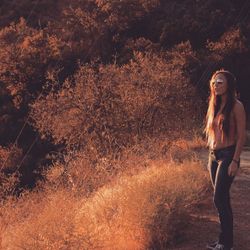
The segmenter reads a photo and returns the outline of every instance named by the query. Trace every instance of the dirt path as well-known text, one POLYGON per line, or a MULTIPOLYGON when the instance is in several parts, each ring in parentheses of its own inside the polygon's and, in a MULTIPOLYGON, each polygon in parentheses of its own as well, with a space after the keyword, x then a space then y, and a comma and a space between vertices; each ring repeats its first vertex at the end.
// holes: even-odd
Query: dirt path
MULTIPOLYGON (((234 216, 234 250, 250 250, 250 148, 245 148, 241 156, 241 167, 240 171, 235 179, 233 184, 231 188, 231 200, 234 216)), ((205 247, 206 243, 217 239, 217 236, 219 232, 219 222, 217 217, 217 213, 213 204, 212 197, 209 193, 209 197, 201 204, 197 208, 192 215, 191 223, 189 226, 188 232, 183 241, 183 243, 178 244, 178 246, 174 248, 171 248, 171 250, 199 250, 206 249, 205 247)), ((205 165, 206 158, 205 156, 204 161, 205 165)))

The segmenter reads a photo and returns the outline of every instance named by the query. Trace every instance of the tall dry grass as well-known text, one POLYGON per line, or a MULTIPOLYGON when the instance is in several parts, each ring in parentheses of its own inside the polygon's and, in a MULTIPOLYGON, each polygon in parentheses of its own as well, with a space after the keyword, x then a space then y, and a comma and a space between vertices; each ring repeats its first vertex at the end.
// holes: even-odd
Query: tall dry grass
POLYGON ((158 162, 134 176, 128 176, 122 177, 117 180, 108 187, 104 187, 96 192, 88 201, 84 202, 82 206, 78 211, 76 224, 81 225, 81 229, 80 234, 85 235, 88 233, 84 225, 91 225, 94 229, 91 233, 95 232, 98 240, 94 242, 100 242, 103 249, 165 249, 170 244, 175 243, 177 238, 183 235, 183 231, 188 221, 188 212, 190 207, 199 200, 200 196, 206 187, 206 176, 200 166, 196 163, 188 162, 180 164, 167 164, 162 162, 158 162))
MULTIPOLYGON (((19 198, 10 197, 3 202, 0 210, 1 216, 1 243, 2 249, 102 249, 166 249, 169 245, 174 244, 185 235, 185 227, 189 220, 189 211, 203 196, 208 184, 207 174, 201 163, 192 156, 192 146, 199 144, 180 141, 172 145, 172 156, 168 155, 156 157, 157 152, 150 151, 147 156, 144 151, 139 154, 136 150, 124 159, 120 159, 120 165, 116 161, 116 168, 111 169, 109 164, 104 164, 95 170, 89 166, 87 161, 79 156, 68 165, 67 174, 63 169, 63 165, 55 164, 53 168, 45 173, 46 182, 40 184, 35 191, 25 193, 19 198), (180 147, 183 154, 181 159, 175 161, 173 157, 174 150, 180 151, 180 147), (126 169, 122 170, 124 165, 126 169)), ((159 148, 163 153, 165 143, 159 148)))

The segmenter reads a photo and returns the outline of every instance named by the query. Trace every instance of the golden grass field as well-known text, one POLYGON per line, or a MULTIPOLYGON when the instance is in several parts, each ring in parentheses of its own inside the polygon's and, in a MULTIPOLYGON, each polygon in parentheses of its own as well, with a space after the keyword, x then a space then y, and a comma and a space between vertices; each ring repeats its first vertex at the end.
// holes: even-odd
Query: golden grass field
MULTIPOLYGON (((89 168, 84 160, 80 157, 71 162, 69 169, 70 176, 63 176, 62 171, 62 166, 56 165, 50 170, 46 172, 46 181, 37 186, 35 190, 24 193, 20 198, 8 197, 1 207, 1 237, 2 249, 139 249, 163 249, 180 241, 185 234, 185 228, 189 221, 189 212, 195 204, 201 200, 208 189, 209 183, 206 169, 196 156, 202 144, 201 140, 190 142, 180 140, 172 144, 169 150, 170 154, 166 154, 156 157, 152 157, 152 150, 149 154, 143 153, 129 156, 119 163, 126 165, 126 170, 118 172, 114 175, 106 170, 97 171, 89 168), (85 192, 89 188, 90 192, 85 192)), ((163 144, 153 146, 152 148, 164 149, 163 144)))

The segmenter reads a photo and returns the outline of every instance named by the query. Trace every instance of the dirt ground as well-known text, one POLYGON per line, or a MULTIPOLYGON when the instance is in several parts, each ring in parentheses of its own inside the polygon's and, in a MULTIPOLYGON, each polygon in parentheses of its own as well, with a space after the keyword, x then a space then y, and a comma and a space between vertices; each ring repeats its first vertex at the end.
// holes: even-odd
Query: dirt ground
MULTIPOLYGON (((231 201, 234 217, 234 250, 250 250, 250 147, 244 149, 241 156, 241 165, 240 170, 237 175, 231 188, 231 201)), ((219 222, 216 210, 213 204, 212 197, 212 192, 196 209, 192 214, 192 218, 187 233, 181 243, 177 246, 173 248, 169 248, 169 250, 199 250, 206 249, 207 242, 212 242, 217 239, 219 231, 219 222)), ((205 153, 204 158, 204 164, 206 164, 207 157, 205 153)))

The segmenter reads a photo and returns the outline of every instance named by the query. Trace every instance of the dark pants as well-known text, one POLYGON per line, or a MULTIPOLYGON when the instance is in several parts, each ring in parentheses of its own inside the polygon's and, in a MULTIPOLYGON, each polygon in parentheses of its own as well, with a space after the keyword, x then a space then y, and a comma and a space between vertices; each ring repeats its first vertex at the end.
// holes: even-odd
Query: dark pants
POLYGON ((230 202, 230 187, 234 179, 235 178, 228 175, 228 168, 233 158, 234 153, 235 149, 235 145, 221 149, 215 150, 210 150, 209 155, 208 169, 210 174, 211 179, 214 189, 214 203, 217 209, 219 215, 221 230, 219 237, 219 243, 224 245, 228 248, 233 247, 233 217, 232 210, 230 202))

